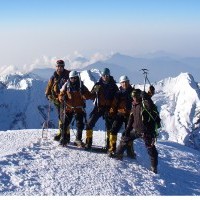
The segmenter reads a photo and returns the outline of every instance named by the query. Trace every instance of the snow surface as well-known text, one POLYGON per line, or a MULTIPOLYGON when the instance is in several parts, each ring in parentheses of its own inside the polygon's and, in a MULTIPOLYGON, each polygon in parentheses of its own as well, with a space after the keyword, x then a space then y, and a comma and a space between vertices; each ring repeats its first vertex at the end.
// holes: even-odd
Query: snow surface
MULTIPOLYGON (((21 196, 28 195, 46 195, 50 196, 59 195, 76 195, 80 196, 101 195, 124 195, 142 196, 157 195, 188 195, 200 195, 200 152, 196 150, 174 142, 166 141, 158 141, 157 145, 159 156, 158 174, 152 173, 149 169, 150 165, 149 158, 143 143, 140 139, 135 142, 135 150, 137 154, 137 160, 132 160, 124 156, 124 160, 120 161, 110 158, 105 154, 90 152, 75 147, 71 145, 67 147, 58 146, 57 142, 53 141, 53 137, 56 133, 57 129, 48 129, 48 140, 41 140, 42 130, 33 130, 0 131, 0 196, 15 195, 21 196)), ((97 130, 94 134, 94 144, 104 146, 105 133, 97 130)), ((71 130, 71 142, 73 142, 75 137, 75 130, 71 130)), ((85 131, 82 137, 85 138, 85 131)))

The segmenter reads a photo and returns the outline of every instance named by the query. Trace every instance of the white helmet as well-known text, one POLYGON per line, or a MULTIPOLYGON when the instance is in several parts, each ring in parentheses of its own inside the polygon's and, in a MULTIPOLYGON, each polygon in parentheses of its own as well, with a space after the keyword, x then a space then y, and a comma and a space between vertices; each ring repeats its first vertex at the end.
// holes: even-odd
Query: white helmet
POLYGON ((120 77, 119 82, 121 83, 122 82, 129 81, 128 77, 125 75, 124 75, 120 77))
POLYGON ((75 71, 71 71, 69 74, 69 78, 77 77, 79 75, 77 71, 73 70, 75 71))

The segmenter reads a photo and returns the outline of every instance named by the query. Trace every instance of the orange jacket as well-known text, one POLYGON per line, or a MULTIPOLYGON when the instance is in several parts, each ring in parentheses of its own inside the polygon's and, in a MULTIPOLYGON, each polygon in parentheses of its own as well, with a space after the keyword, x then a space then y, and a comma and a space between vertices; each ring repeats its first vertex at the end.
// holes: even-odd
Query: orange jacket
POLYGON ((92 99, 94 95, 92 95, 92 94, 83 83, 81 80, 81 89, 80 87, 80 83, 78 79, 74 84, 72 84, 69 79, 63 86, 61 89, 61 91, 59 96, 59 100, 62 104, 64 100, 66 104, 66 112, 75 112, 77 113, 84 112, 85 104, 85 100, 92 99))

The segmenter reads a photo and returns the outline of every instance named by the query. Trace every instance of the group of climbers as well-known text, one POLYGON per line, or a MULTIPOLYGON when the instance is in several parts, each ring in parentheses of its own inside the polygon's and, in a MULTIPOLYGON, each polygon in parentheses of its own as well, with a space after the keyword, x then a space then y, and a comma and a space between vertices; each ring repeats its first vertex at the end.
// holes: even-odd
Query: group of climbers
MULTIPOLYGON (((108 68, 104 69, 98 82, 97 81, 90 92, 81 80, 80 75, 77 71, 69 71, 63 68, 66 66, 63 60, 58 60, 56 63, 56 70, 48 83, 45 94, 48 99, 54 102, 58 112, 59 126, 59 131, 54 139, 61 142, 59 143, 64 146, 70 142, 70 124, 74 118, 76 122, 77 132, 74 144, 79 147, 84 147, 86 151, 92 149, 93 133, 93 129, 100 116, 105 120, 107 138, 106 139, 106 149, 109 157, 110 157, 122 160, 125 149, 128 157, 135 159, 136 155, 133 146, 133 141, 137 138, 143 138, 149 154, 151 162, 151 170, 157 174, 158 154, 155 146, 156 136, 154 128, 155 120, 151 113, 152 108, 156 106, 151 99, 155 92, 155 88, 151 85, 147 93, 131 86, 129 78, 125 75, 121 76, 119 80, 120 85, 119 89, 116 83, 108 68), (94 100, 94 107, 87 121, 85 108, 87 99, 94 100), (121 140, 117 148, 117 135, 123 125, 124 123, 124 129, 121 140), (86 124, 86 139, 85 144, 82 140, 82 133, 85 126, 86 124)), ((158 121, 159 123, 159 115, 156 109, 158 121)))

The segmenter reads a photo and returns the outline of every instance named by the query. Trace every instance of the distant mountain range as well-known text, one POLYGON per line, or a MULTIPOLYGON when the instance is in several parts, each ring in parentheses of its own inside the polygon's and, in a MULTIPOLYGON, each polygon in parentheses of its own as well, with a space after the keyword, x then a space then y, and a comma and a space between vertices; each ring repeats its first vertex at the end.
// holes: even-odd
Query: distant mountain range
POLYGON ((129 76, 130 78, 133 82, 133 84, 142 83, 143 83, 143 77, 141 69, 145 68, 149 70, 149 74, 148 74, 150 81, 154 83, 155 82, 159 81, 164 78, 169 77, 174 77, 178 75, 182 72, 187 72, 193 74, 195 79, 199 81, 200 79, 198 75, 199 74, 200 62, 200 58, 179 58, 169 57, 165 55, 161 56, 161 55, 155 57, 151 56, 152 57, 149 56, 145 58, 140 58, 128 56, 117 53, 113 55, 113 56, 106 60, 97 62, 85 67, 85 68, 82 69, 88 69, 97 68, 101 70, 105 67, 108 67, 113 75, 117 80, 118 82, 119 77, 124 74, 129 76))
MULTIPOLYGON (((196 81, 200 82, 199 72, 200 64, 200 57, 187 57, 183 58, 170 54, 161 51, 153 54, 149 54, 142 57, 135 57, 124 55, 117 53, 107 57, 103 59, 97 59, 92 61, 87 59, 83 57, 78 57, 66 62, 66 68, 70 70, 75 69, 79 71, 86 70, 97 69, 102 71, 105 67, 109 68, 116 81, 118 81, 121 75, 127 75, 131 79, 133 84, 139 84, 143 83, 144 78, 141 69, 145 68, 149 70, 148 74, 149 80, 153 83, 157 82, 167 77, 173 77, 177 76, 181 73, 191 73, 194 77, 196 81)), ((33 68, 33 69, 29 71, 40 76, 46 80, 49 78, 55 69, 51 67, 47 68, 48 64, 46 62, 45 65, 42 63, 37 65, 37 68, 33 68)), ((11 66, 11 71, 13 71, 13 66, 11 66)), ((6 73, 10 71, 7 68, 6 73)), ((53 64, 49 63, 49 64, 50 67, 53 64)))

